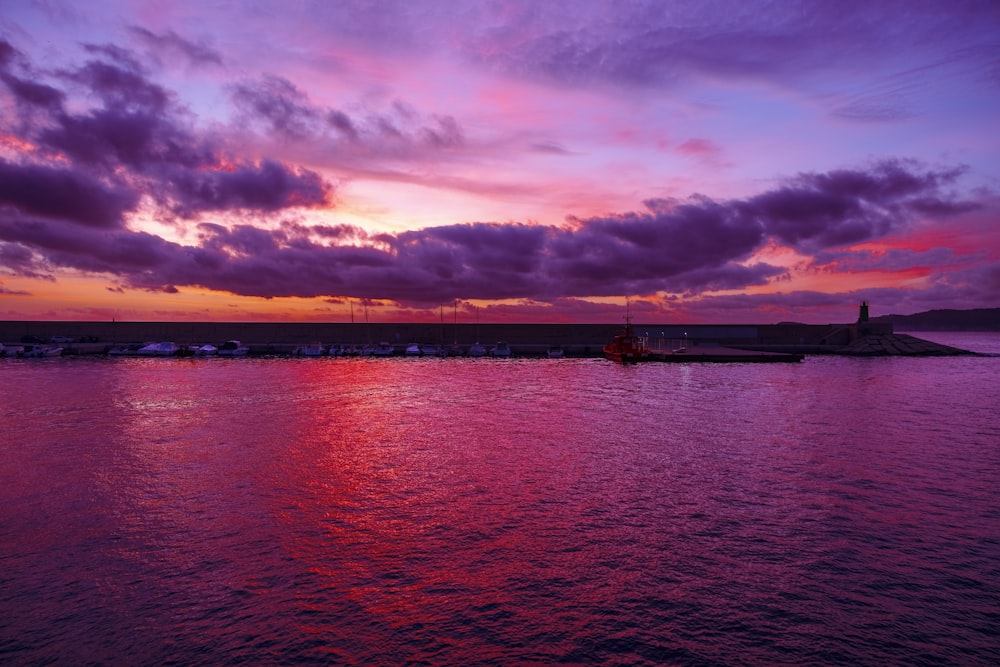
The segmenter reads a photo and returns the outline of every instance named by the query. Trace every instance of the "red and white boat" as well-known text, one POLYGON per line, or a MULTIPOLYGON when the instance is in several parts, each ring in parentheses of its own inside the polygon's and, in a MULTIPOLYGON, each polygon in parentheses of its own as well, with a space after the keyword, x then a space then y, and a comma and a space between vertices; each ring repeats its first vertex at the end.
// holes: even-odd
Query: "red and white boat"
POLYGON ((631 323, 631 318, 627 314, 625 330, 622 334, 616 335, 612 342, 605 344, 603 350, 606 358, 615 362, 626 364, 652 360, 652 352, 648 347, 645 338, 636 336, 631 323))

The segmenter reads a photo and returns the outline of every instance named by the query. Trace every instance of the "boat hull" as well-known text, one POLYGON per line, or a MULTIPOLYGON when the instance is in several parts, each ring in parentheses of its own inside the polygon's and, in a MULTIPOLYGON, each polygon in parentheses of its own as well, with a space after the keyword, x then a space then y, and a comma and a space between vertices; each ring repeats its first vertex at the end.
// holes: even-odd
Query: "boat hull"
POLYGON ((618 348, 613 345, 606 345, 604 348, 604 354, 607 359, 617 363, 628 364, 649 361, 653 360, 653 356, 649 351, 643 350, 623 350, 618 348))

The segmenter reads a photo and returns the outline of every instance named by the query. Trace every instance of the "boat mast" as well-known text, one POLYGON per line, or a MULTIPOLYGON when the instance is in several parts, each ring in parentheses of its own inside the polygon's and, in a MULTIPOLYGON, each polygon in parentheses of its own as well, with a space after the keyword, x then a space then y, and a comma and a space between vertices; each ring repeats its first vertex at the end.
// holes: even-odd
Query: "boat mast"
POLYGON ((370 325, 368 313, 367 300, 364 303, 364 308, 366 328, 366 333, 368 341, 369 346, 371 346, 372 340, 370 330, 370 325))

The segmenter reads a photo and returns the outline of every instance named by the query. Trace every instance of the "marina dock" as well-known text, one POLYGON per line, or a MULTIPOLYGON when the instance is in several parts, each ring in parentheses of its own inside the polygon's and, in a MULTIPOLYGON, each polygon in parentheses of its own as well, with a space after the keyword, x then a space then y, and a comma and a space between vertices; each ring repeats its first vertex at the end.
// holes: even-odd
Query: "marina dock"
MULTIPOLYGON (((62 345, 68 354, 104 354, 110 347, 153 341, 172 341, 182 346, 238 340, 248 347, 251 355, 291 355, 298 346, 319 342, 326 346, 359 346, 386 341, 400 356, 409 343, 432 344, 466 350, 477 341, 488 348, 500 341, 507 341, 515 357, 544 357, 551 346, 559 346, 569 358, 601 357, 603 346, 621 330, 621 324, 541 324, 333 323, 147 322, 0 321, 0 343, 13 348, 27 340, 48 344, 54 337, 72 339, 62 345)), ((826 354, 857 356, 937 356, 972 353, 903 334, 894 334, 889 327, 873 325, 860 332, 854 324, 815 325, 785 323, 718 325, 636 324, 635 333, 645 339, 657 362, 775 362, 800 361, 805 355, 826 354)))

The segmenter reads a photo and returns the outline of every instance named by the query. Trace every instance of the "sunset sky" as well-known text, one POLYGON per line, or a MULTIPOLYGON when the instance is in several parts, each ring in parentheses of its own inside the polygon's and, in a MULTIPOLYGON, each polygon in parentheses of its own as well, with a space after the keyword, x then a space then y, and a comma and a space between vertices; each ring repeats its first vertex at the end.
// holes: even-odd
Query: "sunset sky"
POLYGON ((859 300, 869 300, 873 315, 1000 306, 1000 4, 991 1, 943 2, 479 1, 117 1, 5 0, 0 7, 0 319, 127 320, 348 321, 366 306, 373 321, 433 321, 442 307, 485 322, 618 322, 627 299, 637 322, 840 322, 854 320, 859 300))

